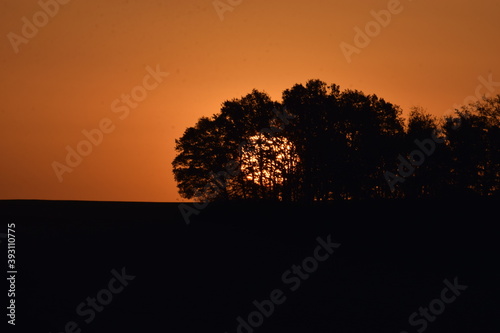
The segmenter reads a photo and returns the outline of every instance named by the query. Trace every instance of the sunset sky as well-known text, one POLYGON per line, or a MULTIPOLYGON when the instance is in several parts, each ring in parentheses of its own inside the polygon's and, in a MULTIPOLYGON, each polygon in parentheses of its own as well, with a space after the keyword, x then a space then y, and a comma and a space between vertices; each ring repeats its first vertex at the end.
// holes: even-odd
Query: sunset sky
MULTIPOLYGON (((0 112, 1 154, 0 199, 38 199, 175 202, 181 200, 173 178, 171 162, 175 156, 174 140, 201 117, 217 113, 223 101, 249 94, 253 88, 267 92, 274 99, 280 101, 283 90, 311 79, 318 79, 379 96, 402 107, 406 114, 412 106, 421 106, 438 117, 473 94, 484 81, 500 82, 500 3, 496 0, 468 1, 432 1, 424 0, 382 1, 314 0, 308 1, 220 0, 217 11, 212 0, 113 0, 101 1, 61 0, 56 9, 54 0, 42 0, 52 15, 43 14, 39 1, 1 0, 0 29, 3 37, 0 45, 1 95, 0 112), (86 138, 82 131, 91 131, 101 127, 109 132, 93 138, 99 142, 77 165, 58 177, 52 165, 66 165, 67 146, 75 149, 86 138), (343 42, 355 46, 356 26, 364 30, 367 24, 372 27, 370 41, 347 59, 340 46, 343 42), (384 26, 370 22, 375 20, 372 11, 379 12, 389 8, 393 11, 390 18, 382 15, 384 26), (141 96, 141 102, 122 101, 123 95, 141 96)), ((490 88, 500 94, 500 84, 490 84, 490 88)), ((482 87, 481 93, 489 92, 487 87, 482 87)))

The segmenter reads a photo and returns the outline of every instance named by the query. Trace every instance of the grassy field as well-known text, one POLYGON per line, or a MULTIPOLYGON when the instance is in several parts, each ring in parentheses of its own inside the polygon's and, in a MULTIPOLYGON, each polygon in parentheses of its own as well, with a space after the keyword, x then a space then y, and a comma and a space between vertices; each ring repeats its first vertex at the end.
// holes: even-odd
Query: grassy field
MULTIPOLYGON (((16 223, 16 328, 8 327, 11 331, 25 332, 29 329, 44 332, 141 332, 153 331, 243 333, 264 332, 498 332, 499 298, 498 199, 431 201, 375 201, 304 205, 255 203, 211 204, 186 224, 176 204, 49 201, 0 201, 0 214, 4 222, 0 233, 7 233, 7 223, 16 223), (463 286, 453 292, 449 283, 463 286)), ((0 245, 6 259, 6 243, 4 239, 0 245)))

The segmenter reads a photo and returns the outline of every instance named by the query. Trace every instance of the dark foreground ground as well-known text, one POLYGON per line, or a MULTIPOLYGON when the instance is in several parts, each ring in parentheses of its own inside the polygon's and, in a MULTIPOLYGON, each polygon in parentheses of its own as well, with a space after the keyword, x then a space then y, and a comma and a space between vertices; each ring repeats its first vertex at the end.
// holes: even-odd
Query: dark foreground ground
MULTIPOLYGON (((255 204, 210 205, 186 225, 175 204, 24 201, 0 201, 1 233, 7 233, 7 223, 16 223, 16 326, 2 325, 11 331, 28 332, 214 332, 222 333, 311 332, 498 332, 500 327, 499 200, 487 200, 361 202, 307 206, 255 204), (326 242, 339 243, 329 253, 318 245, 318 236, 326 242), (291 272, 293 264, 302 266, 303 261, 309 271, 291 272), (445 282, 458 285, 454 293, 445 282), (264 305, 260 315, 254 301, 264 305), (97 297, 94 310, 88 302, 97 297), (125 274, 122 284, 115 276, 125 274), (269 305, 271 297, 279 304, 269 305), (322 261, 311 259, 316 254, 322 261)), ((2 324, 7 324, 8 286, 4 281, 2 294, 2 324)), ((7 272, 7 239, 1 238, 2 271, 7 272)))

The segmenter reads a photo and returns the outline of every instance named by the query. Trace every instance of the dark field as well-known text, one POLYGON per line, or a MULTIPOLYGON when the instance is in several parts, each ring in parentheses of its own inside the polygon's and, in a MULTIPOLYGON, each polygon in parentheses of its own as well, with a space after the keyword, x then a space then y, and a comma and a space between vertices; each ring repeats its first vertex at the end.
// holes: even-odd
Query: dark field
MULTIPOLYGON (((248 203, 209 206, 186 225, 176 204, 25 201, 0 201, 1 233, 7 233, 7 223, 16 223, 16 327, 7 325, 7 283, 3 292, 4 325, 11 331, 28 332, 202 332, 236 333, 239 325, 237 318, 242 317, 247 324, 249 315, 256 310, 255 299, 267 315, 251 315, 256 327, 242 326, 238 331, 242 333, 289 332, 472 332, 498 332, 500 315, 500 289, 498 213, 499 199, 463 200, 450 201, 377 201, 293 206, 276 204, 248 203), (444 291, 444 279, 462 286, 462 290, 444 291), (308 259, 300 273, 288 271, 316 254, 324 260, 308 259), (336 248, 330 247, 331 253, 317 241, 318 236, 326 243, 329 235, 336 248), (86 300, 97 297, 106 302, 93 309, 86 300), (125 273, 128 278, 122 285, 111 271, 125 273), (437 314, 429 310, 428 318, 418 312, 431 305, 437 314), (272 297, 280 304, 269 305, 272 297), (412 326, 408 318, 416 313, 412 326)), ((2 239, 3 268, 6 272, 7 257, 6 239, 2 239)))

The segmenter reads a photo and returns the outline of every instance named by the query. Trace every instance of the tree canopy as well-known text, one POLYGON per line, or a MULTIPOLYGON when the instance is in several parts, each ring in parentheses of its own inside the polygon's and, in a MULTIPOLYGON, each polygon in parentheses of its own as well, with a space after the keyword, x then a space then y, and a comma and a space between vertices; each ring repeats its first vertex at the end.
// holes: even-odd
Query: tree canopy
POLYGON ((328 85, 320 80, 310 80, 305 85, 299 84, 283 91, 282 102, 273 101, 266 93, 255 90, 243 97, 224 102, 219 113, 201 119, 175 142, 177 155, 172 164, 180 195, 186 198, 204 201, 260 199, 299 202, 376 198, 435 197, 456 193, 483 195, 499 194, 500 185, 500 96, 487 98, 456 110, 454 115, 439 119, 428 114, 420 108, 415 108, 410 112, 408 120, 403 119, 401 108, 375 95, 367 95, 357 90, 341 90, 337 84, 328 85))

